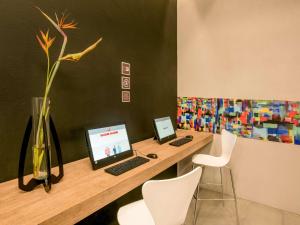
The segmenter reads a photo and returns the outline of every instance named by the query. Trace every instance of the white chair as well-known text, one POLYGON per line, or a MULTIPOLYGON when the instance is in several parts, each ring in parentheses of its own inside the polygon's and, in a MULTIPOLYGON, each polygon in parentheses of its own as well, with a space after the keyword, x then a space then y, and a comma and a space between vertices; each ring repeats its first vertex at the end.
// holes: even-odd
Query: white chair
MULTIPOLYGON (((196 199, 196 204, 194 212, 194 216, 196 219, 196 212, 197 200, 234 200, 235 204, 236 220, 238 225, 240 224, 239 221, 239 217, 237 203, 236 195, 233 177, 231 168, 226 165, 229 163, 231 156, 233 150, 236 142, 237 136, 223 129, 221 135, 221 148, 222 152, 221 156, 218 157, 204 154, 198 154, 194 155, 192 160, 193 164, 193 168, 196 166, 201 166, 203 169, 203 174, 206 166, 211 167, 219 168, 220 173, 220 177, 221 183, 219 184, 212 184, 215 185, 220 185, 222 188, 222 198, 220 199, 199 199, 198 196, 199 192, 199 188, 202 183, 201 182, 201 178, 197 189, 197 193, 195 197, 196 199), (229 169, 230 173, 232 188, 234 197, 233 199, 229 199, 229 198, 224 199, 223 186, 222 168, 224 168, 224 167, 229 169)), ((206 184, 210 184, 212 183, 208 183, 206 184)), ((223 204, 224 206, 224 201, 223 204)))
POLYGON ((119 209, 117 217, 120 225, 183 225, 185 220, 190 203, 202 173, 202 169, 199 167, 182 176, 176 178, 164 180, 158 180, 148 181, 143 185, 142 190, 143 199, 124 206, 119 209))

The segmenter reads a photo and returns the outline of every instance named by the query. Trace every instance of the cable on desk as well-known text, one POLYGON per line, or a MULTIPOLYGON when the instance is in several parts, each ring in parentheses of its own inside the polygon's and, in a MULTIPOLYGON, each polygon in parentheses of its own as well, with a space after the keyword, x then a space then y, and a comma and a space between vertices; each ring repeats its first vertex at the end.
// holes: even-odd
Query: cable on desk
POLYGON ((140 152, 136 150, 132 150, 135 151, 135 155, 138 156, 137 153, 141 154, 142 155, 147 157, 147 155, 140 152))

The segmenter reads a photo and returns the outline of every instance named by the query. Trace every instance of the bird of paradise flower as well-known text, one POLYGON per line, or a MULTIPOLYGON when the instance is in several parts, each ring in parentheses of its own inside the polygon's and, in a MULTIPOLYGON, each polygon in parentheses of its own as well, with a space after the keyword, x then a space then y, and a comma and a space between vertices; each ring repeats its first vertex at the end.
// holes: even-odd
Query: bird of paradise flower
POLYGON ((49 106, 47 103, 47 99, 49 95, 54 79, 56 75, 61 62, 64 61, 79 61, 82 57, 96 48, 98 44, 103 40, 100 38, 94 43, 81 52, 64 55, 65 50, 68 40, 68 38, 64 30, 71 29, 77 29, 77 25, 74 21, 66 22, 68 16, 62 14, 60 19, 55 12, 55 21, 39 8, 36 7, 39 11, 54 27, 61 35, 63 38, 63 42, 61 47, 60 52, 57 58, 51 66, 49 50, 55 41, 55 37, 50 37, 49 30, 45 31, 40 31, 40 36, 36 35, 37 40, 39 44, 42 48, 46 55, 47 61, 46 83, 45 92, 42 104, 41 111, 40 116, 39 114, 38 124, 35 141, 35 145, 33 147, 33 169, 34 175, 37 175, 41 165, 44 156, 43 141, 44 143, 43 126, 42 121, 43 117, 47 119, 49 112, 49 106))

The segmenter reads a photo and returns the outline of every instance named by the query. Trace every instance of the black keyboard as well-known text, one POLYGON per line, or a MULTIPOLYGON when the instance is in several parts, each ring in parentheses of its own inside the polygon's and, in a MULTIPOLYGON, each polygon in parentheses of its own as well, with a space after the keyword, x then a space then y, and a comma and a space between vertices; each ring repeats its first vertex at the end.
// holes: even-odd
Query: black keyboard
POLYGON ((169 144, 173 146, 180 146, 189 142, 193 140, 189 138, 180 138, 182 139, 178 139, 170 143, 169 144))
POLYGON ((150 161, 149 159, 138 156, 136 157, 131 159, 113 166, 105 169, 105 172, 109 173, 113 175, 117 176, 126 172, 137 167, 150 161))

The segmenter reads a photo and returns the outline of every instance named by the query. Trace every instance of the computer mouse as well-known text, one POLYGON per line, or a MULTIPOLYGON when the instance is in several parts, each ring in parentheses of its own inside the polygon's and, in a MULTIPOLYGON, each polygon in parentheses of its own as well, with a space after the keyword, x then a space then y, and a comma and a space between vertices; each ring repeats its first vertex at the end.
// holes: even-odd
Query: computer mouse
POLYGON ((156 159, 158 158, 157 154, 153 153, 152 153, 145 155, 149 158, 156 159))
POLYGON ((191 140, 193 140, 193 136, 192 135, 188 135, 184 137, 191 140))

